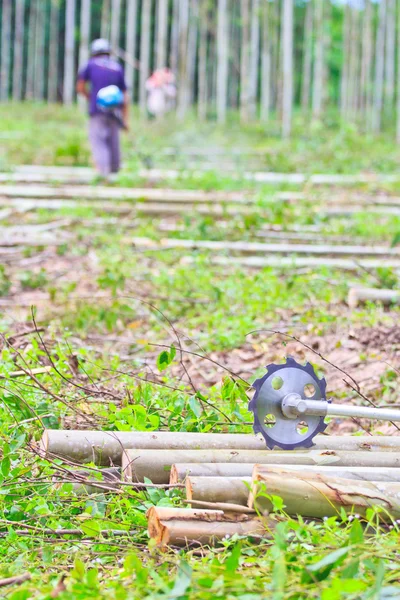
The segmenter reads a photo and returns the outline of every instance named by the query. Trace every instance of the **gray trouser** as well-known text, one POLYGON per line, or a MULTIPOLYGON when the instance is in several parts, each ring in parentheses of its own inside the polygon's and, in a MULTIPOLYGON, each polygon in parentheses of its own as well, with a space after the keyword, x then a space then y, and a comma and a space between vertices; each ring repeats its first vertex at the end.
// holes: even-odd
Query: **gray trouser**
POLYGON ((94 162, 97 169, 102 176, 107 176, 111 173, 119 172, 120 164, 120 152, 119 125, 116 119, 107 115, 95 115, 90 117, 89 124, 89 138, 94 162))

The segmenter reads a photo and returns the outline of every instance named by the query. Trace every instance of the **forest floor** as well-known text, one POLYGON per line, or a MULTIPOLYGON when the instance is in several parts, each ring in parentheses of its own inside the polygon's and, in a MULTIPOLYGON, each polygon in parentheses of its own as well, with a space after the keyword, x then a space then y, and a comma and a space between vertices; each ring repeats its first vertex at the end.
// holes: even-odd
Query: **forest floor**
MULTIPOLYGON (((259 183, 244 176, 246 172, 395 174, 400 162, 400 149, 383 137, 377 141, 331 124, 301 134, 301 122, 292 142, 280 142, 272 124, 268 139, 260 126, 241 130, 234 122, 228 131, 212 125, 132 122, 132 130, 125 142, 125 167, 102 201, 95 197, 104 187, 87 173, 74 194, 55 174, 41 182, 16 182, 12 177, 14 166, 25 164, 85 167, 90 164, 83 116, 75 109, 11 106, 5 126, 0 132, 0 169, 5 174, 0 185, 0 537, 0 578, 30 573, 31 578, 17 587, 4 587, 8 599, 160 598, 317 599, 398 598, 399 591, 398 525, 376 526, 373 535, 364 536, 357 520, 342 515, 322 522, 283 518, 271 538, 256 546, 242 539, 226 539, 219 548, 158 551, 147 538, 145 512, 151 504, 183 506, 180 490, 118 491, 84 497, 75 494, 70 483, 56 489, 52 480, 55 466, 27 451, 28 442, 39 438, 43 427, 118 430, 156 430, 251 432, 251 416, 247 409, 251 382, 265 371, 265 366, 291 355, 301 362, 308 360, 327 378, 329 395, 339 402, 366 403, 351 381, 356 380, 362 394, 377 405, 396 404, 400 363, 399 308, 371 303, 351 309, 346 301, 350 286, 399 288, 399 269, 395 262, 400 229, 400 182, 386 180, 333 186, 289 182, 259 183), (351 262, 344 271, 328 264, 336 250, 319 253, 320 265, 295 264, 298 259, 314 256, 305 250, 290 248, 272 255, 262 249, 203 248, 195 242, 208 241, 336 246, 339 256, 351 262), (162 202, 150 214, 148 194, 157 189, 209 191, 210 198, 200 204, 162 202), (343 248, 358 245, 371 258, 376 247, 386 249, 376 268, 363 263, 363 254, 343 254, 343 248), (115 198, 118 189, 133 186, 144 189, 142 199, 115 198), (243 258, 278 257, 279 261, 256 268, 243 265, 243 258), (144 174, 150 169, 179 171, 182 176, 153 180, 144 174), (193 241, 189 248, 161 247, 160 239, 193 241), (54 529, 78 529, 80 536, 53 535, 54 529), (246 203, 233 201, 232 190, 242 193, 246 203), (118 538, 100 532, 120 529, 118 538), (47 371, 33 376, 32 369, 45 367, 47 371), (14 378, 20 368, 32 374, 14 378), (352 214, 340 210, 355 205, 352 214)), ((328 426, 329 433, 398 433, 391 425, 335 419, 328 426)))

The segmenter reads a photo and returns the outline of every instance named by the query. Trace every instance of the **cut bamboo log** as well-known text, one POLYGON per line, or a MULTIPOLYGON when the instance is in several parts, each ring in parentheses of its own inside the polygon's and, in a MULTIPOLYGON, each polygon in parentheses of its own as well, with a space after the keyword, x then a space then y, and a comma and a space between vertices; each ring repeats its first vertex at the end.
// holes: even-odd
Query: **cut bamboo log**
MULTIPOLYGON (((192 479, 201 478, 221 478, 221 482, 228 478, 244 478, 251 477, 255 466, 251 463, 185 463, 172 465, 170 473, 170 485, 182 483, 189 477, 192 479)), ((293 471, 305 470, 339 477, 363 481, 365 480, 384 481, 400 481, 400 468, 393 467, 383 469, 379 467, 361 467, 357 466, 353 467, 317 466, 304 467, 304 465, 283 465, 278 468, 293 471)), ((264 468, 274 470, 275 467, 264 466, 264 468)))
POLYGON ((77 462, 94 462, 100 465, 121 464, 122 450, 129 448, 141 448, 169 450, 178 449, 185 449, 189 450, 205 448, 220 449, 227 448, 265 450, 265 442, 253 435, 243 434, 212 434, 162 431, 140 432, 107 432, 72 430, 45 430, 40 443, 41 452, 45 457, 54 455, 69 458, 77 462))
MULTIPOLYGON (((309 175, 298 173, 286 173, 259 171, 255 171, 237 174, 235 178, 264 183, 301 184, 335 186, 365 184, 373 184, 396 183, 400 181, 400 175, 396 174, 366 174, 364 173, 352 175, 324 174, 317 174, 309 175)), ((169 169, 143 169, 139 171, 138 176, 155 181, 169 178, 173 179, 189 177, 203 177, 207 171, 200 169, 189 171, 169 169)), ((87 168, 77 167, 49 167, 33 165, 23 165, 17 168, 19 172, 23 172, 40 173, 56 175, 64 172, 73 173, 85 171, 94 174, 93 170, 87 168)))
MULTIPOLYGON (((125 201, 129 200, 142 201, 171 202, 212 203, 219 202, 242 203, 246 204, 254 202, 254 196, 241 192, 211 192, 191 190, 158 189, 110 187, 79 185, 70 186, 66 185, 59 186, 43 185, 14 185, 1 184, 0 189, 0 196, 10 197, 46 198, 87 199, 91 200, 100 199, 109 199, 125 201)), ((11 175, 5 173, 5 178, 11 175)))
POLYGON ((246 506, 248 500, 249 492, 252 481, 252 477, 239 477, 186 477, 186 497, 188 501, 194 500, 214 503, 218 502, 229 503, 246 506))
POLYGON ((342 508, 347 512, 354 512, 364 516, 367 509, 374 506, 382 507, 384 511, 381 516, 386 521, 389 513, 393 518, 400 518, 400 483, 364 481, 360 482, 342 478, 333 477, 323 474, 315 474, 304 471, 292 472, 288 471, 274 472, 258 467, 257 472, 253 474, 253 483, 248 504, 250 508, 255 508, 261 512, 272 511, 272 505, 268 496, 275 495, 281 497, 284 503, 284 510, 291 515, 299 514, 305 517, 318 518, 333 516, 339 516, 342 508))
POLYGON ((51 372, 54 368, 51 366, 44 366, 46 367, 41 367, 30 369, 26 369, 26 371, 18 370, 19 371, 14 371, 7 374, 0 374, 0 379, 4 379, 20 377, 34 375, 43 374, 51 372))
POLYGON ((259 519, 253 518, 249 515, 234 513, 226 513, 222 511, 202 509, 180 509, 156 507, 152 507, 147 512, 149 536, 160 546, 176 545, 177 546, 213 544, 222 539, 236 534, 244 536, 263 537, 268 537, 269 523, 265 523, 259 519))
POLYGON ((211 241, 213 240, 193 240, 173 238, 164 238, 156 241, 150 238, 140 237, 133 237, 131 240, 135 247, 142 249, 202 249, 216 251, 228 251, 246 253, 261 253, 265 254, 272 253, 288 254, 327 255, 378 256, 400 256, 400 248, 395 248, 380 246, 348 246, 296 244, 247 242, 211 241))
MULTIPOLYGON (((69 458, 74 461, 83 463, 92 461, 97 464, 107 466, 111 464, 120 465, 122 450, 131 448, 164 449, 185 449, 189 450, 205 448, 212 449, 227 449, 255 450, 267 452, 264 440, 250 434, 226 434, 222 433, 212 434, 162 431, 138 432, 129 432, 69 430, 56 430, 46 429, 43 434, 40 444, 40 450, 43 456, 56 456, 69 458)), ((400 436, 321 436, 316 437, 313 449, 322 451, 327 450, 350 451, 363 450, 368 451, 387 450, 400 451, 400 436)), ((180 456, 180 460, 171 460, 169 464, 190 462, 180 456)), ((251 460, 239 460, 235 462, 258 462, 252 458, 251 460)), ((218 462, 229 462, 220 459, 218 462)))
POLYGON ((374 302, 380 302, 385 305, 396 304, 400 304, 400 292, 399 290, 367 288, 354 287, 349 290, 348 299, 348 305, 352 308, 356 308, 361 303, 369 301, 374 302))
POLYGON ((391 467, 400 467, 400 452, 365 452, 357 451, 353 452, 328 450, 328 451, 311 450, 307 451, 288 451, 252 450, 230 449, 223 448, 218 450, 212 449, 191 450, 169 449, 168 453, 163 450, 143 449, 128 449, 123 452, 122 461, 122 476, 128 481, 143 482, 146 477, 156 484, 165 484, 169 482, 171 466, 179 462, 194 463, 247 463, 275 465, 288 465, 323 466, 378 467, 382 468, 391 467))
MULTIPOLYGON (((366 258, 355 256, 352 258, 347 258, 303 256, 273 256, 269 257, 257 256, 224 256, 212 256, 209 260, 212 264, 235 267, 239 266, 245 266, 249 268, 260 269, 272 267, 285 269, 289 268, 293 269, 298 268, 330 267, 342 270, 357 271, 361 268, 366 269, 374 269, 382 267, 382 259, 374 258, 366 258)), ((392 268, 400 268, 400 260, 395 258, 385 259, 385 267, 392 268)), ((193 264, 196 259, 192 256, 186 256, 181 259, 182 264, 193 264)))

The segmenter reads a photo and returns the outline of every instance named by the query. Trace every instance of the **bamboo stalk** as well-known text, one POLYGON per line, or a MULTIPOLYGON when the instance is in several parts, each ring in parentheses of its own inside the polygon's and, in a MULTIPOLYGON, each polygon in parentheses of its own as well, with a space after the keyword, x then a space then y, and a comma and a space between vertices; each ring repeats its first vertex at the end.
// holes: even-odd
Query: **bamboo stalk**
POLYGON ((364 288, 354 287, 349 290, 348 299, 348 305, 352 308, 356 308, 361 303, 369 301, 375 301, 380 302, 385 305, 396 304, 400 304, 400 291, 396 290, 386 289, 364 288))
MULTIPOLYGON (((64 456, 81 463, 94 461, 101 465, 121 464, 122 450, 135 447, 151 449, 185 449, 189 450, 205 448, 210 449, 252 450, 277 455, 275 451, 267 451, 263 440, 250 434, 214 434, 160 431, 142 432, 111 432, 75 430, 56 430, 46 429, 43 434, 40 444, 41 452, 44 456, 64 456)), ((390 436, 321 436, 316 437, 314 449, 318 451, 329 450, 352 452, 360 450, 375 452, 391 450, 395 452, 400 450, 400 437, 390 436)), ((181 456, 179 460, 171 460, 169 464, 190 462, 181 456)), ((236 462, 257 462, 252 455, 250 460, 236 460, 236 462)), ((222 459, 214 462, 229 462, 222 459)))
POLYGON ((233 513, 226 513, 217 510, 195 509, 180 509, 153 507, 147 512, 149 536, 160 546, 174 545, 181 546, 196 544, 213 544, 219 540, 236 534, 259 537, 267 537, 268 533, 265 525, 261 520, 252 518, 248 515, 233 513))
POLYGON ((186 497, 188 501, 195 500, 215 503, 216 502, 231 503, 246 506, 248 499, 250 486, 252 482, 251 477, 239 477, 186 477, 186 497))
POLYGON ((400 452, 329 451, 311 450, 307 451, 287 451, 251 450, 221 448, 217 450, 204 448, 200 450, 169 449, 168 454, 164 450, 144 449, 126 449, 122 456, 122 475, 129 481, 143 482, 145 477, 149 478, 154 484, 164 484, 169 482, 171 466, 181 462, 192 463, 257 463, 264 464, 320 466, 378 467, 382 468, 391 467, 400 467, 400 452))
POLYGON ((275 495, 281 497, 285 506, 284 510, 291 515, 299 514, 305 517, 320 518, 332 516, 340 516, 341 508, 348 512, 355 512, 361 515, 365 515, 367 509, 373 506, 378 506, 385 509, 381 516, 385 521, 388 512, 393 518, 400 518, 400 483, 389 483, 368 481, 358 482, 349 479, 332 477, 324 474, 315 474, 308 472, 271 472, 257 469, 253 476, 253 483, 248 504, 250 508, 256 508, 259 512, 272 511, 272 505, 268 496, 275 495))
MULTIPOLYGON (((202 478, 221 478, 221 481, 231 478, 247 478, 252 476, 253 470, 256 466, 261 467, 250 463, 178 463, 171 466, 169 484, 178 484, 184 482, 189 476, 191 479, 202 478)), ((400 481, 400 469, 395 467, 382 469, 381 467, 366 467, 354 466, 354 467, 319 466, 321 465, 305 467, 304 465, 285 464, 278 467, 281 469, 292 471, 297 471, 301 470, 358 480, 362 481, 366 480, 383 481, 400 481)), ((275 471, 277 467, 267 465, 262 467, 263 469, 275 471)))

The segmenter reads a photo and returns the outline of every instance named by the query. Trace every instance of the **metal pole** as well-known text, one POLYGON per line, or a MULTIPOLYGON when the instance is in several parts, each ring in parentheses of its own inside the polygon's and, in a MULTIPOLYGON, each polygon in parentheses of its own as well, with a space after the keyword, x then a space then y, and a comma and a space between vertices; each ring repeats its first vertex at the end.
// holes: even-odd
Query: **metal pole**
POLYGON ((366 418, 385 421, 400 421, 400 410, 392 409, 383 409, 372 407, 363 407, 348 405, 333 404, 323 400, 313 400, 302 398, 297 394, 289 394, 282 400, 282 413, 288 418, 296 418, 307 415, 318 416, 352 417, 361 418, 366 418))

